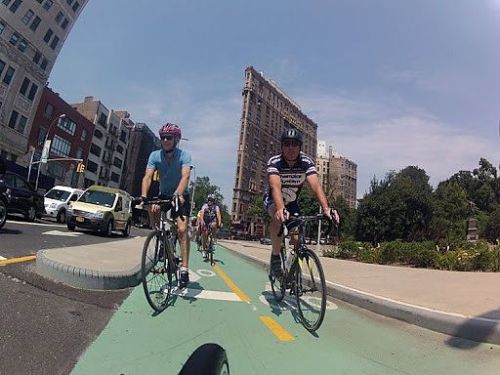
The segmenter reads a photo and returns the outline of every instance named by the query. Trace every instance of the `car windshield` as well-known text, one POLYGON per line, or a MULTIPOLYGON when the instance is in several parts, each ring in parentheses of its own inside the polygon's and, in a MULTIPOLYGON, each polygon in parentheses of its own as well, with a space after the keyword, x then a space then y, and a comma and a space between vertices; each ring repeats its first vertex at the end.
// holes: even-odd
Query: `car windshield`
POLYGON ((78 201, 81 202, 89 203, 107 207, 112 207, 115 199, 115 195, 114 193, 98 191, 86 191, 80 198, 78 201))
POLYGON ((45 197, 48 198, 61 201, 66 201, 70 195, 70 192, 62 190, 56 189, 51 189, 50 191, 46 193, 45 197))

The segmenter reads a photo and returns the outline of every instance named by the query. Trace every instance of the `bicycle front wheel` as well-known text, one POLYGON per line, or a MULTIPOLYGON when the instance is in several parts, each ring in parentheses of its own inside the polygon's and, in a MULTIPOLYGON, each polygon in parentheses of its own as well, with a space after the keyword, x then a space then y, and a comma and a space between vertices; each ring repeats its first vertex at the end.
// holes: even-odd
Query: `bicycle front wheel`
POLYGON ((298 257, 298 263, 295 272, 295 293, 297 305, 302 324, 308 330, 312 332, 317 330, 321 325, 324 318, 326 307, 326 284, 323 270, 318 256, 311 250, 306 248, 302 250, 298 257))
POLYGON ((145 242, 142 255, 141 267, 142 283, 146 298, 150 306, 157 312, 163 311, 167 306, 172 289, 172 278, 171 265, 168 259, 167 249, 165 248, 166 244, 163 240, 160 231, 153 231, 148 234, 145 242))
POLYGON ((286 286, 286 278, 287 280, 286 270, 284 262, 285 254, 282 248, 280 254, 281 261, 282 265, 283 275, 280 277, 276 277, 270 270, 269 274, 269 278, 272 292, 274 297, 277 302, 281 302, 285 296, 286 286))

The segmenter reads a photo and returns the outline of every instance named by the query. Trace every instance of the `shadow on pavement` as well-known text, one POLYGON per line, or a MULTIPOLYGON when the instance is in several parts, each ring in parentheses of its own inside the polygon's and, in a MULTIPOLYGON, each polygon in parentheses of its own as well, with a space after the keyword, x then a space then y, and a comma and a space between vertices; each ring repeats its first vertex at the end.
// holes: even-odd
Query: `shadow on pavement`
POLYGON ((454 332, 453 336, 446 340, 446 344, 452 347, 465 350, 472 349, 484 343, 489 342, 488 338, 494 333, 495 326, 500 330, 500 309, 496 309, 468 320, 463 324, 459 326, 457 330, 454 332), (484 324, 478 323, 477 319, 484 319, 484 324), (462 337, 469 337, 472 339, 466 339, 462 337), (495 320, 499 321, 496 323, 493 321, 495 320))
POLYGON ((23 233, 22 231, 18 230, 13 230, 8 228, 8 221, 5 226, 1 231, 0 229, 0 234, 19 234, 23 233))

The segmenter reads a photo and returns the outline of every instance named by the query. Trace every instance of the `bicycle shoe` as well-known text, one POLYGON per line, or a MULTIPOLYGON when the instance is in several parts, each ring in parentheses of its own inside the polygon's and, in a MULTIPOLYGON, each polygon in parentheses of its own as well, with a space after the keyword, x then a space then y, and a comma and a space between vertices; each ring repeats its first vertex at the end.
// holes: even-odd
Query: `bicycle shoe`
POLYGON ((185 271, 181 271, 180 275, 179 286, 181 289, 186 288, 189 282, 189 274, 187 270, 185 271))
POLYGON ((283 273, 281 265, 281 257, 278 255, 272 255, 271 258, 271 272, 272 276, 276 277, 280 277, 284 274, 283 273))

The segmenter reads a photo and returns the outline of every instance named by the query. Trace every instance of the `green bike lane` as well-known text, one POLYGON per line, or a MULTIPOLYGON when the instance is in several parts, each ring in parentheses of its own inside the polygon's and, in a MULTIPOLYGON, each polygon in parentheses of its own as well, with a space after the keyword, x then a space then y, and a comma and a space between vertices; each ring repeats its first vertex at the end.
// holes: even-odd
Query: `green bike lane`
POLYGON ((191 281, 187 296, 173 296, 171 305, 161 314, 154 314, 146 301, 141 284, 135 288, 114 315, 100 335, 82 356, 72 371, 72 375, 89 374, 177 374, 191 353, 203 343, 217 343, 226 349, 232 374, 285 374, 307 372, 322 374, 495 374, 500 367, 500 347, 488 344, 481 344, 454 338, 373 314, 335 300, 329 300, 324 323, 315 335, 305 330, 297 319, 292 298, 280 304, 274 303, 265 270, 241 258, 224 248, 218 247, 215 257, 218 265, 214 268, 202 261, 200 253, 192 250, 190 260, 191 281))

